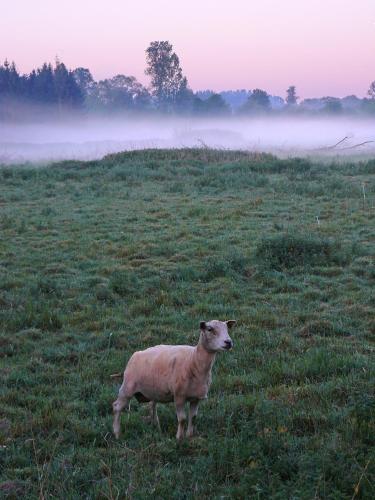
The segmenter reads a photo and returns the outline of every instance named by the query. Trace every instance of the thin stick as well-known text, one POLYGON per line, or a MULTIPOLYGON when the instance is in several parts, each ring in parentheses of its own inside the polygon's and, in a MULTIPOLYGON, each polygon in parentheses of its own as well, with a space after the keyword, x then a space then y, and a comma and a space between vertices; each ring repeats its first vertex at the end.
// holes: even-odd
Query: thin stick
POLYGON ((366 199, 365 183, 362 183, 363 200, 363 209, 365 209, 366 199))
POLYGON ((39 491, 39 498, 40 500, 44 500, 43 485, 42 477, 42 473, 40 472, 40 468, 37 456, 37 452, 36 449, 34 435, 33 438, 31 440, 33 444, 33 448, 35 459, 37 470, 38 477, 39 491))
POLYGON ((352 497, 352 500, 358 495, 359 491, 359 487, 365 473, 370 462, 370 459, 369 459, 365 467, 362 471, 362 473, 357 484, 354 489, 354 493, 352 497))
POLYGON ((115 373, 110 375, 110 378, 118 378, 122 377, 123 373, 121 372, 117 373, 115 373))
POLYGON ((113 493, 113 485, 111 468, 103 461, 102 462, 102 463, 104 466, 108 481, 109 495, 109 499, 112 500, 118 499, 118 492, 115 498, 114 496, 113 493))
POLYGON ((363 142, 352 146, 341 148, 340 151, 347 150, 355 149, 356 148, 370 143, 374 143, 375 141, 373 140, 368 140, 370 141, 365 141, 363 142))
POLYGON ((321 148, 316 149, 315 151, 320 151, 333 149, 337 147, 339 145, 346 141, 346 140, 350 137, 346 136, 345 137, 335 144, 330 146, 325 146, 321 148))
POLYGON ((202 139, 198 138, 197 141, 198 142, 200 143, 203 149, 210 149, 209 147, 202 139))

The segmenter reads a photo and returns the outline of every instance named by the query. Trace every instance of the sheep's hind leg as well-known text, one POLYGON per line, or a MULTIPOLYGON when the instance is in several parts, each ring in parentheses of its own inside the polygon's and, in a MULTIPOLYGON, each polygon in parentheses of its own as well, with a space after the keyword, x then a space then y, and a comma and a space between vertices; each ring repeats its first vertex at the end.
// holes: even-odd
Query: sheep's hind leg
POLYGON ((190 402, 189 415, 187 433, 187 437, 190 438, 194 435, 194 428, 193 424, 196 416, 198 412, 198 409, 199 401, 192 401, 190 402))
POLYGON ((149 416, 144 416, 143 415, 142 420, 147 423, 151 423, 153 425, 158 427, 159 431, 161 431, 160 425, 157 413, 156 406, 156 402, 152 400, 149 404, 150 414, 149 416))

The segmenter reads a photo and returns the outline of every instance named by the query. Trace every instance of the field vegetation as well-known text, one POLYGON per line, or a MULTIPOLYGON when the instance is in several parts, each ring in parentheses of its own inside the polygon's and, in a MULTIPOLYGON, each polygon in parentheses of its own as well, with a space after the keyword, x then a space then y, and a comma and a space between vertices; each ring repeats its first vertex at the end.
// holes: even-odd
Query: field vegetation
POLYGON ((279 159, 271 155, 201 149, 133 151, 109 156, 100 161, 69 161, 44 167, 25 165, 0 167, 0 498, 176 498, 343 499, 374 498, 375 371, 374 352, 374 319, 375 161, 334 163, 303 159, 279 159), (111 432, 112 408, 121 381, 109 376, 122 370, 132 352, 159 343, 197 343, 199 320, 237 319, 233 352, 218 355, 208 400, 201 404, 197 422, 198 436, 179 444, 175 441, 176 419, 173 405, 159 405, 161 433, 142 420, 148 408, 133 401, 130 413, 122 416, 122 438, 116 442, 111 432))

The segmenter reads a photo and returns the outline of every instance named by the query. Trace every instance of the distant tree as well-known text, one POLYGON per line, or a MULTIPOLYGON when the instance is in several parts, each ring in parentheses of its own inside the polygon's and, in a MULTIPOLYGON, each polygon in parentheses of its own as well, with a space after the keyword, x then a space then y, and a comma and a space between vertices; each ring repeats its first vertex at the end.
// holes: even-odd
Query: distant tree
POLYGON ((208 112, 214 114, 219 114, 226 113, 230 110, 224 100, 220 94, 215 93, 207 99, 205 103, 207 108, 208 112))
POLYGON ((367 93, 371 100, 375 100, 375 81, 373 81, 370 85, 369 89, 367 93))
POLYGON ((287 105, 292 106, 296 105, 297 103, 298 97, 296 94, 296 87, 294 86, 290 86, 287 90, 286 101, 287 105))
POLYGON ((322 110, 323 112, 331 114, 339 114, 342 112, 343 108, 340 99, 332 97, 327 97, 322 99, 325 103, 325 104, 322 110))
POLYGON ((178 91, 175 98, 174 110, 181 113, 190 112, 192 108, 194 98, 194 94, 192 90, 188 86, 188 82, 186 78, 184 78, 178 91))
POLYGON ((279 110, 284 108, 286 103, 284 99, 283 98, 279 96, 275 96, 269 95, 270 106, 272 110, 279 110))
MULTIPOLYGON (((235 110, 241 107, 247 100, 249 96, 249 91, 243 89, 241 90, 231 90, 221 91, 219 95, 222 97, 226 104, 230 106, 231 109, 235 110)), ((195 96, 204 101, 216 93, 211 90, 204 90, 202 91, 196 91, 195 96)))
POLYGON ((181 107, 186 99, 191 100, 192 94, 188 90, 188 83, 186 77, 183 76, 178 56, 173 51, 173 46, 167 41, 155 41, 150 44, 146 51, 147 68, 145 72, 151 79, 151 92, 159 109, 165 111, 172 111, 177 106, 181 107))
POLYGON ((363 112, 367 114, 368 113, 372 115, 375 115, 375 98, 374 98, 370 96, 370 98, 366 98, 362 99, 360 109, 363 112))
POLYGON ((17 70, 14 62, 10 63, 6 60, 5 60, 3 65, 0 68, 0 95, 15 96, 21 94, 23 90, 22 85, 22 79, 19 74, 17 70))
POLYGON ((192 110, 193 114, 198 115, 204 114, 204 100, 199 97, 195 94, 193 100, 192 106, 192 110))
POLYGON ((355 95, 350 95, 341 99, 341 103, 344 110, 347 111, 352 112, 356 112, 360 110, 362 103, 362 99, 359 98, 355 95))
POLYGON ((95 90, 95 97, 97 101, 97 106, 103 108, 114 110, 138 110, 150 108, 150 96, 146 88, 133 76, 117 75, 110 79, 103 80, 98 83, 95 90))
POLYGON ((96 83, 89 69, 80 67, 73 70, 72 73, 75 80, 81 91, 85 96, 89 94, 94 90, 96 83))
POLYGON ((194 93, 195 97, 196 97, 203 101, 206 100, 215 93, 213 90, 205 89, 207 90, 201 90, 194 93))
POLYGON ((9 63, 7 59, 2 63, 4 64, 0 66, 0 95, 3 95, 8 93, 10 89, 9 78, 9 63))
POLYGON ((223 98, 226 103, 234 110, 235 110, 241 107, 247 100, 249 96, 249 92, 244 89, 240 89, 242 90, 234 90, 224 91, 220 92, 220 94, 223 98))
POLYGON ((299 108, 304 111, 310 113, 315 113, 323 109, 325 105, 325 102, 320 98, 308 98, 306 99, 305 99, 300 103, 299 108))
POLYGON ((267 92, 263 90, 259 89, 254 89, 250 95, 247 101, 240 109, 240 111, 245 113, 249 112, 260 113, 268 111, 271 109, 270 98, 267 92))
POLYGON ((65 107, 79 107, 83 104, 84 96, 75 79, 73 72, 67 70, 66 66, 57 59, 54 71, 54 83, 57 101, 60 108, 65 107))
POLYGON ((34 71, 33 69, 29 75, 25 77, 26 81, 26 97, 30 100, 36 99, 35 98, 35 89, 37 77, 37 74, 35 70, 34 71))
POLYGON ((231 111, 230 107, 225 101, 221 95, 215 93, 208 97, 207 99, 203 100, 198 97, 195 98, 193 108, 194 113, 200 115, 210 115, 214 116, 223 115, 228 115, 231 111))
POLYGON ((56 103, 57 101, 57 95, 55 85, 54 76, 54 72, 51 64, 44 63, 41 68, 39 68, 31 73, 29 77, 29 94, 32 99, 38 102, 41 102, 49 104, 56 103))

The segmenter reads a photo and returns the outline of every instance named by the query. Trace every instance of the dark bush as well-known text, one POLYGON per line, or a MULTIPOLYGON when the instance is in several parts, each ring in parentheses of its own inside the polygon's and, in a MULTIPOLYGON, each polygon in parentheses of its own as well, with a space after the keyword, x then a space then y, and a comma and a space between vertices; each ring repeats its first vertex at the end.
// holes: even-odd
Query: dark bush
POLYGON ((349 252, 345 252, 339 242, 310 235, 300 235, 284 234, 284 235, 267 238, 261 241, 257 246, 256 255, 258 259, 271 269, 280 270, 287 269, 299 266, 313 266, 317 265, 321 266, 336 265, 343 265, 349 262, 350 258, 349 252))
POLYGON ((111 304, 115 302, 115 298, 111 292, 107 287, 103 286, 99 286, 96 291, 95 294, 97 300, 101 302, 105 302, 111 304))
POLYGON ((61 295, 61 291, 58 286, 58 284, 54 281, 48 278, 42 278, 40 279, 39 279, 36 285, 33 289, 36 293, 40 293, 46 295, 54 295, 59 296, 61 295))

